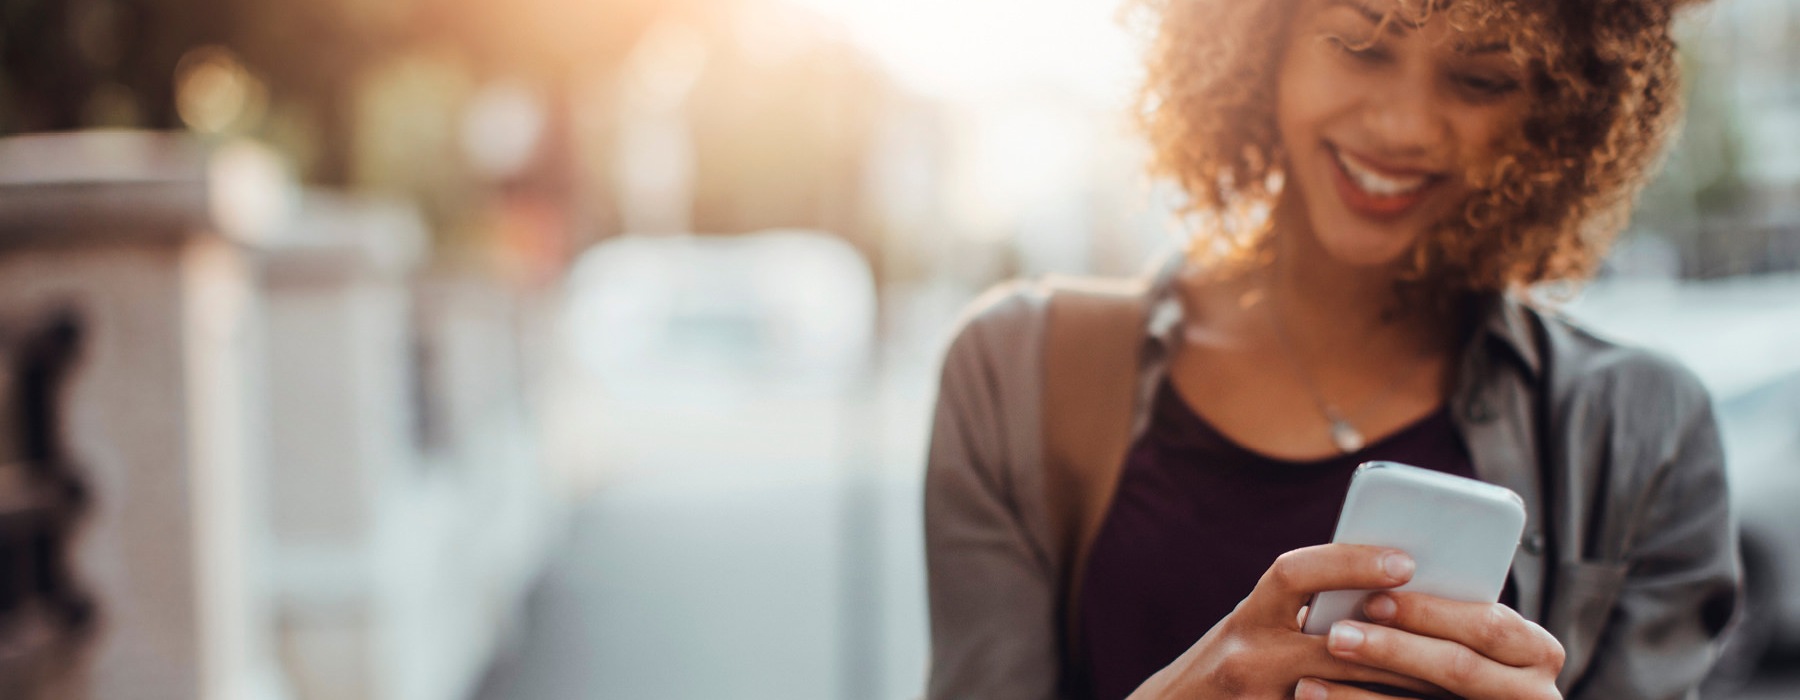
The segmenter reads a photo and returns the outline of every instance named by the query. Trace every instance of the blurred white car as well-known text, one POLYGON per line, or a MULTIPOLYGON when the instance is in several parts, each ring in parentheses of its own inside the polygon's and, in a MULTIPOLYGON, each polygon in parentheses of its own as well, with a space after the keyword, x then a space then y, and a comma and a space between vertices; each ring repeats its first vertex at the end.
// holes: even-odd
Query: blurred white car
POLYGON ((1746 571, 1746 607, 1718 670, 1721 675, 1743 677, 1773 649, 1800 647, 1800 387, 1800 276, 1768 276, 1699 283, 1604 281, 1595 284, 1565 310, 1601 335, 1666 352, 1693 369, 1712 393, 1724 443, 1734 509, 1740 521, 1741 545, 1746 571))
POLYGON ((660 468, 701 463, 833 464, 842 454, 846 402, 868 387, 875 343, 877 295, 869 265, 859 252, 840 237, 817 231, 779 230, 735 235, 685 234, 630 235, 603 242, 580 256, 567 278, 563 331, 576 371, 571 374, 586 385, 575 392, 589 409, 579 420, 583 433, 595 439, 605 468, 660 468))

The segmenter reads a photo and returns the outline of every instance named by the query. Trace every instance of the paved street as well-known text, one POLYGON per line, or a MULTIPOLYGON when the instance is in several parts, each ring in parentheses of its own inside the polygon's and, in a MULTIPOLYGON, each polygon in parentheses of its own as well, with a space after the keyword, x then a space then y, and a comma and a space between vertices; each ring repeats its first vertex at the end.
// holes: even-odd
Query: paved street
POLYGON ((720 474, 692 473, 679 478, 639 480, 608 489, 581 510, 564 551, 531 602, 521 643, 497 666, 482 696, 496 700, 556 700, 578 698, 907 698, 921 690, 924 645, 922 577, 915 526, 891 527, 914 516, 916 494, 901 484, 851 490, 843 478, 733 479, 720 474), (873 534, 874 548, 854 541, 846 532, 873 534))

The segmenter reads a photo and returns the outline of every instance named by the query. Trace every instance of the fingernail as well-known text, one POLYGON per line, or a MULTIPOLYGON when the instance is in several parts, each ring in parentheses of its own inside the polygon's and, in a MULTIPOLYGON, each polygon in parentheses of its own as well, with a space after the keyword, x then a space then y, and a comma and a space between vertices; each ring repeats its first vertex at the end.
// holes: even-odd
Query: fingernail
POLYGON ((1352 651, 1359 647, 1365 639, 1363 631, 1350 624, 1340 622, 1333 625, 1329 632, 1328 643, 1331 649, 1339 651, 1352 651))
POLYGON ((1302 678, 1298 683, 1295 690, 1295 700, 1326 700, 1328 693, 1326 687, 1318 681, 1310 678, 1302 678))
POLYGON ((1393 619, 1397 612, 1397 605, 1395 600, 1390 596, 1383 594, 1376 594, 1370 596, 1365 603, 1364 608, 1365 613, 1372 621, 1384 622, 1393 619))
POLYGON ((1385 555, 1382 560, 1382 567, 1385 573, 1395 579, 1404 579, 1408 577, 1414 572, 1415 564, 1412 558, 1402 553, 1395 552, 1385 555))

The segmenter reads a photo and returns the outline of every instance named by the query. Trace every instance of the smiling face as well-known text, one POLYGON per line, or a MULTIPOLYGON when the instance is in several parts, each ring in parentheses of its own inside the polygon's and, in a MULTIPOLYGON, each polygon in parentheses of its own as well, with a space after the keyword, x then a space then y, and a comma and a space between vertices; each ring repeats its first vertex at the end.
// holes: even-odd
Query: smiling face
POLYGON ((1330 257, 1359 267, 1397 263, 1430 228, 1458 210, 1473 188, 1464 175, 1494 160, 1501 145, 1520 130, 1532 103, 1524 71, 1504 42, 1453 27, 1442 9, 1433 12, 1421 23, 1410 22, 1394 0, 1302 0, 1289 31, 1277 76, 1275 118, 1286 163, 1285 182, 1302 205, 1307 227, 1330 257))

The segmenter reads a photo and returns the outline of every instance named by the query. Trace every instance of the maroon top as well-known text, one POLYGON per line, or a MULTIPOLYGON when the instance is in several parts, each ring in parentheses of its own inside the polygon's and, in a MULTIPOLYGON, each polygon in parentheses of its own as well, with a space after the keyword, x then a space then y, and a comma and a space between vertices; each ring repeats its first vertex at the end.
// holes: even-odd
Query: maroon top
POLYGON ((1278 555, 1294 549, 1329 542, 1354 469, 1365 460, 1390 460, 1472 477, 1471 461, 1446 409, 1438 411, 1351 454, 1306 463, 1263 456, 1230 440, 1193 412, 1166 380, 1158 391, 1149 428, 1130 450, 1113 502, 1091 550, 1079 604, 1081 637, 1092 695, 1101 700, 1122 699, 1155 672, 1174 660, 1245 598, 1278 555))

